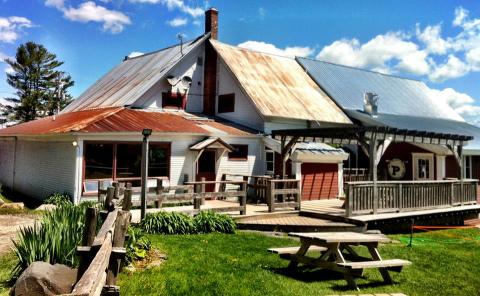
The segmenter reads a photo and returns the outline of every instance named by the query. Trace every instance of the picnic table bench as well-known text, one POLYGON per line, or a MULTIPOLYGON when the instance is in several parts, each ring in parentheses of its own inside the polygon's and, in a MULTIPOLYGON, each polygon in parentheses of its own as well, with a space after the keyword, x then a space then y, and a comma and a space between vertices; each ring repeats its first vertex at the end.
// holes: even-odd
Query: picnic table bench
POLYGON ((298 247, 276 248, 269 249, 269 251, 279 254, 282 258, 290 261, 288 268, 293 269, 302 264, 315 268, 323 268, 342 273, 350 288, 359 290, 355 280, 355 278, 362 276, 364 269, 373 268, 379 269, 385 283, 392 283, 389 271, 400 272, 403 266, 410 265, 410 261, 399 259, 382 260, 378 248, 378 243, 390 242, 389 238, 381 234, 370 234, 351 232, 333 232, 311 233, 289 233, 289 236, 300 238, 301 245, 298 247), (360 256, 351 246, 364 246, 368 248, 371 258, 360 256), (319 257, 306 256, 308 251, 320 251, 319 257))

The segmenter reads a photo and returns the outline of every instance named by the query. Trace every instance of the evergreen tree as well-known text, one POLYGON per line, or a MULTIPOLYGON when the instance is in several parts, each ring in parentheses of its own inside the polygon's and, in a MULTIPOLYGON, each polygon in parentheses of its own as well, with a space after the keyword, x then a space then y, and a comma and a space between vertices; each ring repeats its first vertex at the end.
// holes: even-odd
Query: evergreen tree
POLYGON ((71 102, 72 98, 66 90, 74 84, 71 76, 57 69, 64 63, 62 61, 58 61, 56 55, 50 52, 42 45, 32 42, 28 42, 19 46, 14 60, 5 60, 13 68, 13 73, 7 73, 7 83, 11 86, 16 89, 17 98, 4 98, 12 104, 0 106, 1 112, 6 119, 11 121, 24 122, 55 114, 71 102))

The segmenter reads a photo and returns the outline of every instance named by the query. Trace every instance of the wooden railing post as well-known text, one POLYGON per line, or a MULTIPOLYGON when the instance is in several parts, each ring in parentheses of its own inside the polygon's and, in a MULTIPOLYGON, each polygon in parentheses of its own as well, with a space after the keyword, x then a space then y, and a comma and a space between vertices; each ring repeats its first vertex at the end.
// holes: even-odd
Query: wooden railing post
POLYGON ((124 248, 125 240, 125 236, 127 232, 128 227, 131 216, 130 212, 120 211, 117 216, 115 224, 112 246, 112 252, 110 256, 110 259, 107 273, 106 284, 109 288, 109 292, 118 291, 118 287, 111 287, 116 284, 117 276, 120 271, 121 261, 124 260, 126 253, 126 249, 124 248))
POLYGON ((161 208, 162 206, 163 198, 160 196, 163 192, 163 180, 161 179, 157 179, 156 190, 156 194, 155 207, 157 208, 161 208))
POLYGON ((403 209, 403 184, 401 183, 399 183, 398 186, 397 203, 398 210, 400 213, 403 209))
POLYGON ((106 199, 105 197, 104 209, 108 211, 114 210, 113 209, 114 207, 113 200, 115 192, 115 188, 113 187, 108 187, 107 192, 106 199))
POLYGON ((455 189, 454 187, 455 185, 453 181, 451 182, 450 195, 450 205, 453 206, 455 201, 455 189))
POLYGON ((95 238, 98 215, 98 210, 92 207, 86 208, 85 221, 85 226, 83 234, 82 242, 82 246, 87 248, 78 247, 77 250, 78 255, 80 258, 80 262, 77 275, 77 281, 80 279, 87 269, 90 263, 94 256, 90 249, 92 245, 95 238))
POLYGON ((198 209, 199 211, 201 204, 201 200, 200 196, 202 193, 201 194, 202 188, 201 190, 202 186, 199 184, 195 184, 195 193, 193 195, 193 199, 194 209, 198 209))
MULTIPOLYGON (((203 183, 201 185, 201 194, 202 192, 201 199, 201 205, 204 205, 205 203, 205 196, 206 195, 202 194, 206 192, 206 185, 207 184, 203 183)), ((202 177, 201 180, 201 182, 206 182, 206 178, 204 177, 202 177)))
POLYGON ((346 216, 348 217, 352 216, 353 212, 353 205, 354 201, 353 196, 353 189, 351 185, 347 183, 346 186, 346 206, 345 204, 346 216))
POLYGON ((267 194, 268 208, 269 212, 274 212, 275 210, 275 183, 272 181, 274 180, 270 180, 268 181, 269 185, 267 189, 267 194))
POLYGON ((118 199, 120 194, 119 189, 119 183, 118 181, 114 181, 113 183, 112 181, 112 185, 114 188, 114 193, 113 197, 114 199, 118 199))
POLYGON ((247 191, 246 193, 247 187, 247 181, 243 181, 242 185, 241 183, 240 186, 240 190, 241 192, 239 197, 240 211, 240 215, 246 215, 246 205, 247 191))
POLYGON ((296 197, 295 201, 297 202, 297 207, 296 205, 295 210, 300 211, 301 209, 302 191, 302 189, 300 185, 300 180, 297 180, 296 183, 296 188, 297 190, 296 197))

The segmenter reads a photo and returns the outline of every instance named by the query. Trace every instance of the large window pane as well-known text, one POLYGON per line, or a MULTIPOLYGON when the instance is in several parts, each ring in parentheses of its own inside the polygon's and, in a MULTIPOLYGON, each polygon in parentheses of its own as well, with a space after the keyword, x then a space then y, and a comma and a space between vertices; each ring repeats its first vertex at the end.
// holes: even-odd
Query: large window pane
POLYGON ((106 179, 113 178, 113 144, 103 144, 89 143, 85 145, 85 179, 106 179))
POLYGON ((158 177, 169 176, 169 158, 170 154, 169 145, 161 144, 150 144, 149 162, 149 176, 154 177, 158 177))
POLYGON ((116 157, 117 161, 116 176, 118 178, 132 178, 141 177, 141 166, 142 148, 142 144, 117 144, 117 152, 116 157))

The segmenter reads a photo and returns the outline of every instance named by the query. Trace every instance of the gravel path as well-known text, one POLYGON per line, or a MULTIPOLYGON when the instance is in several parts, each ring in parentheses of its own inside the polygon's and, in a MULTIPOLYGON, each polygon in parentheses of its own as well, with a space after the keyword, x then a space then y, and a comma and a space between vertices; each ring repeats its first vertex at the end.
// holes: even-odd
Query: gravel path
POLYGON ((16 234, 21 226, 33 225, 35 221, 36 217, 32 216, 24 215, 0 215, 0 256, 10 251, 12 246, 13 246, 12 241, 16 236, 16 234))

